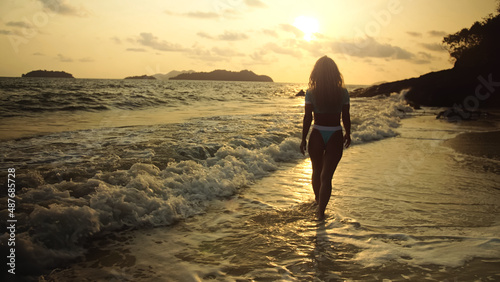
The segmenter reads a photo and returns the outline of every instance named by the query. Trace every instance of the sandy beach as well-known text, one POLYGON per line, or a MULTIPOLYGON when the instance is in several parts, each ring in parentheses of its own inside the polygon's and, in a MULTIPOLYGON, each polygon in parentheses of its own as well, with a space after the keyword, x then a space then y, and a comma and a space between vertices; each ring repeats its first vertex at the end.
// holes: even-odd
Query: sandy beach
POLYGON ((446 144, 455 150, 462 153, 481 157, 485 157, 493 159, 500 160, 500 150, 499 146, 500 142, 500 131, 494 131, 490 132, 484 132, 464 133, 454 138, 447 141, 446 144))

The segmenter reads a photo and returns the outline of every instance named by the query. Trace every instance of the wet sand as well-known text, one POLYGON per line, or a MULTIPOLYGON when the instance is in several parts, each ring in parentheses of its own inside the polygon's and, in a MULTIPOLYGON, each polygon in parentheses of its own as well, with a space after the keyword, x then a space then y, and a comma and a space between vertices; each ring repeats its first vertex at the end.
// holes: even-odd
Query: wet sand
POLYGON ((466 154, 478 157, 484 157, 496 160, 500 160, 500 147, 498 146, 500 143, 500 110, 490 112, 486 117, 483 117, 476 121, 465 121, 458 125, 460 127, 466 127, 472 131, 460 134, 457 136, 446 141, 444 144, 452 148, 459 153, 466 154))
POLYGON ((497 160, 500 160, 500 131, 495 131, 491 132, 476 132, 464 133, 457 136, 456 137, 446 141, 445 144, 449 146, 455 150, 460 153, 471 155, 479 157, 484 157, 497 160))

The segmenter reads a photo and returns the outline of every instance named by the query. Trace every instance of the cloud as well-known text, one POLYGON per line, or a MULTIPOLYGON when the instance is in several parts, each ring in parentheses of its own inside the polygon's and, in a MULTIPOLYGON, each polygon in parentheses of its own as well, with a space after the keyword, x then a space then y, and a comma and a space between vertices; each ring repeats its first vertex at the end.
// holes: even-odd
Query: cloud
POLYGON ((244 33, 238 32, 224 31, 224 33, 217 36, 213 36, 205 32, 198 32, 197 34, 199 37, 216 40, 227 41, 236 41, 248 39, 248 35, 244 33))
POLYGON ((325 50, 325 46, 324 42, 316 41, 314 40, 309 42, 305 41, 303 41, 297 46, 304 50, 308 51, 313 57, 320 57, 329 52, 325 50))
POLYGON ((257 65, 268 65, 275 64, 279 61, 277 57, 273 55, 265 49, 261 49, 256 51, 249 55, 249 56, 251 60, 246 60, 248 61, 243 62, 243 64, 248 66, 257 65))
POLYGON ((434 43, 421 43, 420 45, 424 47, 426 49, 431 51, 442 52, 447 52, 447 51, 442 44, 434 43))
POLYGON ((279 61, 279 55, 286 55, 291 56, 295 58, 302 58, 303 55, 298 45, 300 45, 298 41, 291 39, 293 40, 282 41, 280 45, 274 42, 270 42, 264 45, 260 48, 256 50, 248 56, 251 60, 243 63, 246 65, 268 65, 279 61))
POLYGON ((85 57, 83 58, 82 58, 78 61, 81 62, 85 62, 83 63, 89 62, 93 62, 95 61, 91 58, 89 57, 85 57))
POLYGON ((39 52, 36 52, 31 55, 35 56, 46 56, 44 54, 39 52))
POLYGON ((40 0, 38 1, 42 3, 43 7, 51 12, 58 14, 64 15, 75 16, 86 16, 90 13, 83 8, 76 8, 68 4, 67 4, 65 0, 40 0))
POLYGON ((267 43, 264 47, 264 49, 269 50, 273 52, 278 54, 289 55, 297 58, 302 56, 302 54, 298 49, 291 47, 293 48, 287 48, 280 46, 275 43, 267 43))
POLYGON ((409 60, 414 58, 414 54, 399 47, 388 44, 379 43, 374 38, 368 37, 364 39, 357 42, 353 42, 341 41, 331 43, 331 47, 332 51, 354 57, 365 58, 371 57, 376 58, 389 58, 394 59, 409 60))
POLYGON ((304 35, 304 33, 296 27, 292 25, 288 24, 280 24, 280 28, 284 31, 293 33, 296 37, 303 37, 304 35))
POLYGON ((217 0, 212 2, 212 9, 209 11, 195 11, 180 13, 167 10, 164 11, 167 15, 180 16, 201 19, 235 19, 239 17, 243 12, 249 8, 266 8, 268 7, 265 3, 260 0, 217 0))
POLYGON ((175 16, 187 17, 197 19, 208 20, 212 19, 231 18, 236 18, 236 16, 240 14, 238 11, 229 9, 220 9, 219 13, 211 11, 210 12, 196 11, 189 12, 183 13, 178 13, 167 10, 163 11, 168 15, 175 16))
POLYGON ((8 30, 0 30, 0 35, 9 35, 13 34, 13 32, 8 30))
POLYGON ((203 38, 214 39, 213 36, 210 35, 205 32, 198 32, 197 35, 203 38))
POLYGON ((440 31, 432 30, 427 33, 431 36, 438 37, 443 37, 448 35, 448 33, 443 31, 440 31))
POLYGON ((135 52, 145 52, 147 51, 143 48, 127 48, 126 51, 135 52))
POLYGON ((429 60, 433 59, 434 58, 431 54, 424 52, 420 52, 416 54, 422 58, 429 60))
POLYGON ((196 11, 198 12, 191 12, 183 14, 185 15, 192 18, 207 19, 212 19, 219 18, 220 16, 220 15, 214 12, 202 12, 196 11))
POLYGON ((198 60, 209 61, 209 62, 218 61, 225 61, 229 60, 229 58, 221 55, 205 48, 204 46, 200 46, 196 43, 190 51, 189 49, 188 56, 191 58, 198 60))
POLYGON ((234 48, 225 48, 213 47, 211 50, 213 53, 219 56, 224 57, 240 57, 245 56, 245 54, 237 52, 234 48))
POLYGON ((239 52, 233 48, 229 48, 213 47, 210 49, 206 49, 205 45, 201 45, 197 43, 195 43, 190 50, 187 51, 187 55, 191 58, 198 60, 209 61, 207 62, 225 61, 229 61, 233 58, 238 57, 242 57, 247 56, 243 53, 239 52))
POLYGON ((15 22, 11 21, 6 23, 7 26, 17 27, 24 28, 31 28, 32 26, 32 25, 26 22, 22 21, 19 21, 15 22))
POLYGON ((253 60, 250 62, 246 63, 246 65, 256 65, 254 64, 268 65, 277 62, 277 58, 275 57, 271 57, 270 59, 268 55, 269 53, 267 50, 263 49, 256 51, 248 56, 253 60))
POLYGON ((264 8, 269 7, 265 3, 260 0, 217 0, 212 2, 212 8, 222 17, 232 19, 237 18, 248 10, 248 8, 264 8))
POLYGON ((274 30, 268 29, 263 29, 262 32, 263 33, 270 36, 278 38, 276 37, 278 37, 278 33, 274 30))
POLYGON ((57 58, 60 62, 73 62, 73 59, 72 59, 61 54, 59 54, 58 53, 57 58))
POLYGON ((144 32, 140 34, 140 38, 136 40, 138 43, 144 46, 149 47, 156 50, 163 51, 183 51, 186 49, 184 48, 183 48, 179 45, 170 43, 163 40, 159 40, 158 37, 155 36, 151 33, 146 33, 144 32))
POLYGON ((248 37, 246 34, 242 33, 226 31, 223 31, 225 32, 217 37, 219 40, 230 41, 235 41, 248 39, 248 37))
POLYGON ((111 37, 111 39, 114 43, 119 44, 123 43, 122 42, 121 39, 115 36, 113 37, 111 37))
POLYGON ((431 61, 435 59, 431 54, 424 52, 418 52, 414 59, 412 61, 413 63, 418 64, 429 64, 433 62, 431 61))
POLYGON ((422 37, 422 33, 418 32, 415 32, 409 31, 406 33, 413 37, 422 37))
POLYGON ((247 6, 251 7, 262 8, 266 8, 267 6, 266 4, 259 0, 246 0, 244 1, 247 6))

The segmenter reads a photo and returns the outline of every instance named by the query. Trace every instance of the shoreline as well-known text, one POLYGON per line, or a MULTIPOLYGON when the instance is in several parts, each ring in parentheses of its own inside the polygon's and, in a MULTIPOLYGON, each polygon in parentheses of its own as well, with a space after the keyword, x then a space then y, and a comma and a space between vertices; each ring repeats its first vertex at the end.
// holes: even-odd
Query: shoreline
POLYGON ((462 128, 470 132, 461 133, 453 138, 446 140, 443 144, 459 153, 470 155, 477 157, 483 157, 495 160, 500 160, 500 149, 497 144, 500 144, 500 111, 493 111, 485 118, 481 118, 475 121, 464 121, 456 126, 460 129, 462 128))

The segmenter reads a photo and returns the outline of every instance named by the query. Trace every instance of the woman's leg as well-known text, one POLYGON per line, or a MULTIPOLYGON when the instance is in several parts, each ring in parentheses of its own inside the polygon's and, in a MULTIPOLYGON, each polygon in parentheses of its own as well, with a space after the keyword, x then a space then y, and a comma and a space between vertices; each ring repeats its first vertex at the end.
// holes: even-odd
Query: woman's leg
POLYGON ((323 165, 324 145, 322 137, 319 131, 315 129, 313 129, 310 136, 309 140, 308 149, 309 155, 311 159, 312 169, 312 186, 314 191, 316 204, 319 204, 319 195, 321 184, 321 173, 323 169, 323 165))
POLYGON ((326 146, 326 150, 323 157, 323 161, 322 168, 320 176, 321 186, 320 184, 319 196, 318 219, 324 218, 325 209, 330 199, 332 188, 332 178, 343 153, 343 141, 342 130, 339 130, 332 135, 328 141, 326 146))

